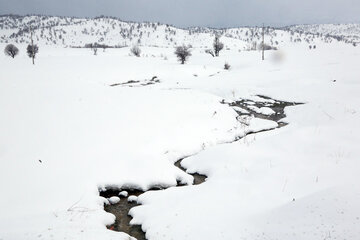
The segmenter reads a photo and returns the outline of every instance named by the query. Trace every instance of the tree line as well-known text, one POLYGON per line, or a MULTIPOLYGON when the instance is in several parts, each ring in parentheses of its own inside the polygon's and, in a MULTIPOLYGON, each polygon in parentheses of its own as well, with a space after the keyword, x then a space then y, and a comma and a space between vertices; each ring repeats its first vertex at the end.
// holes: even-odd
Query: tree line
MULTIPOLYGON (((181 64, 185 64, 185 63, 192 54, 191 53, 191 48, 190 44, 189 46, 182 45, 175 48, 175 52, 174 52, 178 59, 181 64)), ((224 43, 220 42, 220 38, 217 34, 214 39, 213 45, 213 49, 209 49, 205 51, 214 57, 218 57, 220 52, 224 47, 224 43)), ((19 54, 19 49, 13 44, 9 44, 5 47, 4 51, 5 55, 9 56, 13 58, 19 54)), ((35 44, 29 44, 26 49, 27 55, 34 60, 36 56, 36 55, 39 51, 39 47, 35 44)), ((141 50, 138 46, 133 46, 130 50, 130 52, 135 56, 140 58, 141 50)), ((85 47, 91 48, 94 53, 94 55, 97 55, 97 49, 102 46, 105 50, 105 45, 103 46, 99 44, 89 44, 85 47)))

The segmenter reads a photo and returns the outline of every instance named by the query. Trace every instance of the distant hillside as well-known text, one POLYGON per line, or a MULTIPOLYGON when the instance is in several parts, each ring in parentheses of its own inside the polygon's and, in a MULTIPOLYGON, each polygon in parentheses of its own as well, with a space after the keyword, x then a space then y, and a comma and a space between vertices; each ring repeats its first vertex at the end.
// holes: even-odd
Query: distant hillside
MULTIPOLYGON (((30 43, 30 25, 34 31, 34 39, 38 44, 53 45, 60 45, 66 47, 83 47, 87 44, 95 43, 115 47, 119 47, 135 45, 150 46, 171 47, 183 44, 189 44, 194 47, 207 48, 211 46, 214 35, 218 34, 222 35, 222 40, 225 44, 226 48, 237 48, 241 50, 257 49, 261 41, 261 35, 262 29, 255 27, 247 27, 224 29, 198 28, 181 29, 165 24, 145 22, 139 23, 121 21, 120 19, 108 17, 84 18, 60 17, 35 15, 27 16, 5 15, 0 17, 0 42, 5 43, 30 43)), ((359 43, 360 29, 360 24, 348 24, 334 25, 331 24, 327 25, 305 25, 293 26, 281 29, 271 28, 266 28, 265 40, 267 44, 275 47, 279 47, 291 43, 314 44, 321 42, 329 43, 335 41, 341 41, 352 44, 359 43)))
POLYGON ((328 38, 331 38, 348 43, 360 43, 360 24, 318 24, 314 25, 299 25, 293 26, 288 28, 288 30, 300 33, 313 34, 319 36, 324 36, 328 38))

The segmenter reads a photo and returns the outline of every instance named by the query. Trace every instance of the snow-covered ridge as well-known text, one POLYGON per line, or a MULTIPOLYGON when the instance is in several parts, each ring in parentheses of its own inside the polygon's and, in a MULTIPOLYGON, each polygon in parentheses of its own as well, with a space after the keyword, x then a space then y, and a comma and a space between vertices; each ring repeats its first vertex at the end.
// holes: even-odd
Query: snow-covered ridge
POLYGON ((331 38, 332 38, 349 43, 360 43, 360 24, 315 24, 313 25, 299 25, 293 26, 286 28, 290 31, 301 33, 309 34, 313 34, 319 36, 325 36, 331 38))
MULTIPOLYGON (((246 27, 223 29, 215 29, 202 27, 198 27, 186 29, 177 28, 167 24, 144 22, 140 23, 123 21, 117 18, 107 17, 85 18, 64 17, 33 15, 26 16, 10 15, 4 15, 0 17, 0 42, 5 43, 29 43, 30 39, 30 25, 34 30, 34 40, 40 44, 51 45, 58 45, 70 47, 83 47, 85 44, 94 43, 116 47, 129 46, 136 44, 143 46, 152 46, 171 47, 183 44, 189 44, 195 47, 207 48, 211 45, 213 36, 220 33, 227 48, 238 48, 239 50, 254 49, 260 44, 262 29, 257 27, 246 27)), ((280 29, 272 28, 266 28, 265 37, 267 44, 278 47, 288 43, 296 43, 315 44, 319 42, 323 42, 330 43, 334 41, 342 41, 348 43, 355 44, 359 42, 360 36, 360 24, 344 24, 338 25, 328 24, 326 25, 300 25, 280 29)))

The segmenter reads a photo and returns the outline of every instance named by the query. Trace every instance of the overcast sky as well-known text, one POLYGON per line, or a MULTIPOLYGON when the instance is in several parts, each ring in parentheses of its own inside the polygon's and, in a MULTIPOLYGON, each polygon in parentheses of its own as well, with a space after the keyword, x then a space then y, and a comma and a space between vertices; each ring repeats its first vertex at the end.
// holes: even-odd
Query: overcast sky
POLYGON ((224 27, 258 25, 264 23, 268 25, 278 26, 305 23, 339 23, 360 22, 360 0, 275 0, 271 1, 267 0, 0 0, 0 14, 6 14, 10 13, 19 14, 39 14, 69 16, 90 17, 104 15, 118 17, 123 20, 134 21, 157 21, 171 24, 182 27, 195 26, 224 27))

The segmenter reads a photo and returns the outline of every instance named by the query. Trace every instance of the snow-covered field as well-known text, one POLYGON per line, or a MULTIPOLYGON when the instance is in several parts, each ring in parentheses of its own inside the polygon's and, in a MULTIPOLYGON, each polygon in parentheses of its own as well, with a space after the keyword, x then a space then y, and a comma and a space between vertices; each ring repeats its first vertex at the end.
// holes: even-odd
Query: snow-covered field
POLYGON ((360 71, 359 66, 360 48, 341 43, 322 44, 318 42, 316 50, 309 50, 306 44, 287 44, 278 51, 266 51, 266 61, 261 61, 259 51, 224 50, 218 58, 213 58, 198 47, 192 50, 193 55, 187 64, 179 65, 171 48, 142 47, 142 58, 129 56, 129 48, 100 50, 95 57, 89 49, 74 49, 42 45, 34 66, 25 54, 25 45, 20 45, 20 55, 14 59, 0 54, 0 240, 31 239, 129 239, 127 234, 110 231, 105 226, 114 222, 114 217, 103 210, 104 198, 99 197, 98 188, 109 186, 136 186, 145 190, 154 185, 175 186, 178 179, 188 184, 193 179, 172 164, 182 157, 193 155, 182 162, 188 171, 207 174, 207 182, 197 186, 173 187, 160 191, 148 191, 137 199, 142 205, 131 210, 134 224, 141 224, 149 240, 190 239, 260 239, 299 240, 338 239, 357 240, 360 233, 360 148, 360 71), (221 103, 223 99, 228 102, 244 98, 258 100, 257 93, 281 100, 303 102, 307 104, 286 108, 288 126, 283 128, 250 136, 231 144, 227 143, 251 130, 273 127, 275 122, 252 120, 248 128, 236 120, 237 113, 229 106, 221 103), (157 75, 160 83, 147 86, 108 86, 132 80, 148 80, 157 75), (231 65, 230 71, 222 70, 226 61, 231 65))

